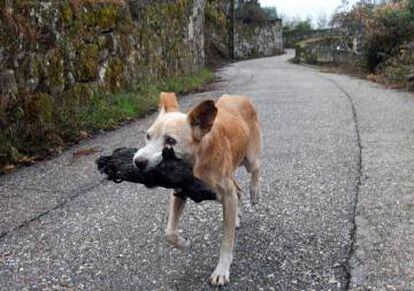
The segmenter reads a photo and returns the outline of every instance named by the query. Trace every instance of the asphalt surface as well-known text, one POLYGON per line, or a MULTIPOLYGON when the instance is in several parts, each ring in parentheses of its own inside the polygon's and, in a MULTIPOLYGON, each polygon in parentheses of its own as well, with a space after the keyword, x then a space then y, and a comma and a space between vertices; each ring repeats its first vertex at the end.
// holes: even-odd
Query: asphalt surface
MULTIPOLYGON (((216 98, 223 93, 250 95, 258 110, 263 130, 264 142, 260 204, 253 210, 245 194, 241 226, 236 235, 235 257, 231 270, 231 283, 224 290, 320 290, 367 289, 414 290, 414 95, 388 90, 369 82, 341 75, 325 74, 311 68, 290 64, 289 55, 241 62, 226 66, 217 73, 220 80, 211 91, 183 97, 180 103, 185 110, 207 98, 216 98)), ((106 154, 121 146, 142 146, 144 133, 156 116, 152 115, 115 131, 103 134, 72 149, 57 158, 0 178, 0 290, 38 289, 171 290, 209 290, 208 279, 218 260, 222 217, 220 204, 213 202, 187 203, 181 225, 183 235, 193 240, 191 251, 174 250, 164 239, 169 191, 160 189, 150 190, 134 184, 115 184, 104 182, 95 168, 94 161, 98 155, 106 154), (72 154, 79 150, 91 148, 99 150, 96 154, 75 158, 72 154)), ((236 176, 247 191, 247 174, 241 169, 236 176)))

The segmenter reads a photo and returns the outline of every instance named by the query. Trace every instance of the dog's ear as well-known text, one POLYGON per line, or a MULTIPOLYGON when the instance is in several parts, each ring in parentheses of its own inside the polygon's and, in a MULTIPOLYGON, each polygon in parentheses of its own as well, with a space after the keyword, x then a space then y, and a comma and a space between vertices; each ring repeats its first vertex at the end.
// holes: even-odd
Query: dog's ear
POLYGON ((192 134, 194 139, 198 141, 206 134, 210 131, 213 125, 217 115, 217 109, 215 105, 214 101, 208 100, 201 103, 191 111, 188 115, 188 121, 192 129, 192 134))
POLYGON ((175 93, 167 92, 162 92, 160 93, 159 104, 159 108, 160 114, 162 114, 170 112, 174 112, 179 111, 178 103, 177 101, 177 97, 175 93))

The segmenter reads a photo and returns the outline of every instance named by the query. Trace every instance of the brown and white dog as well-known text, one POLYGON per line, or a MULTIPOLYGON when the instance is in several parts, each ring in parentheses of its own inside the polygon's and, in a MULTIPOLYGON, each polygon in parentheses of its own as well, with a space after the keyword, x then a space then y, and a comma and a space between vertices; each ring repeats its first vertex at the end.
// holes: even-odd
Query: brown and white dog
MULTIPOLYGON (((194 176, 199 178, 213 190, 217 193, 218 199, 223 204, 224 224, 224 234, 222 242, 219 261, 211 277, 211 284, 216 285, 223 285, 229 282, 230 266, 232 261, 235 232, 235 228, 239 226, 239 211, 241 192, 235 181, 234 174, 237 167, 244 165, 251 175, 250 190, 250 197, 253 204, 257 202, 259 191, 259 180, 261 161, 261 130, 256 111, 248 97, 223 95, 216 103, 209 100, 201 103, 187 114, 179 112, 176 95, 172 93, 160 93, 159 116, 146 133, 146 145, 137 152, 134 157, 134 164, 141 169, 148 169, 159 163, 162 158, 162 151, 164 147, 173 147, 178 158, 192 161, 194 176)), ((187 248, 191 246, 191 242, 181 237, 178 231, 178 223, 186 201, 173 195, 170 201, 169 217, 166 232, 166 238, 177 248, 187 248)))

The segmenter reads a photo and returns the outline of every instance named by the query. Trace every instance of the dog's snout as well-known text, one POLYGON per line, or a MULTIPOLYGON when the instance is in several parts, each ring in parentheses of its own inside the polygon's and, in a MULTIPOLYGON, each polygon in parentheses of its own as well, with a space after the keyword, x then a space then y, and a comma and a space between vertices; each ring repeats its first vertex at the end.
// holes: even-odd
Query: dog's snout
POLYGON ((135 157, 134 163, 137 168, 141 169, 145 169, 147 167, 148 161, 147 159, 139 157, 137 157, 136 159, 135 157))

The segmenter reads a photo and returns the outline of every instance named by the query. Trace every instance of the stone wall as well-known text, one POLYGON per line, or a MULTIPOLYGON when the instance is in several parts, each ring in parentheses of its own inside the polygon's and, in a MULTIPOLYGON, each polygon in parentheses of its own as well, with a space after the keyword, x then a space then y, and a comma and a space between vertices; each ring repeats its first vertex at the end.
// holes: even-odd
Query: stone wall
POLYGON ((275 21, 263 22, 257 22, 245 23, 241 21, 237 21, 235 27, 235 48, 234 55, 236 59, 246 59, 250 58, 271 56, 283 53, 282 23, 279 19, 275 21))
POLYGON ((226 9, 229 4, 227 0, 208 0, 205 9, 205 50, 207 63, 212 66, 220 65, 224 61, 230 59, 229 50, 229 17, 226 9))
POLYGON ((335 64, 350 63, 350 61, 357 59, 357 55, 350 50, 345 40, 341 37, 327 37, 323 38, 315 38, 298 42, 295 47, 296 48, 294 61, 298 63, 303 63, 320 65, 327 64, 335 64))
POLYGON ((295 44, 301 41, 309 39, 323 38, 328 37, 332 37, 339 36, 343 34, 343 32, 337 29, 319 29, 319 30, 297 31, 298 30, 285 32, 283 36, 284 46, 287 48, 291 48, 295 47, 295 44))
POLYGON ((89 0, 17 1, 0 1, 0 165, 3 158, 10 161, 10 156, 19 149, 33 149, 36 141, 59 143, 68 139, 62 129, 76 127, 73 121, 78 109, 92 104, 98 93, 119 93, 169 78, 180 76, 199 71, 205 64, 204 45, 204 9, 206 0, 89 0))
POLYGON ((160 78, 197 71, 204 65, 203 12, 205 0, 158 1, 154 4, 147 4, 142 1, 91 1, 73 0, 69 1, 16 1, 2 8, 0 32, 0 75, 7 79, 7 83, 16 86, 5 90, 18 94, 31 94, 41 92, 55 97, 65 92, 69 96, 81 86, 102 86, 111 90, 128 88, 143 79, 160 78))

